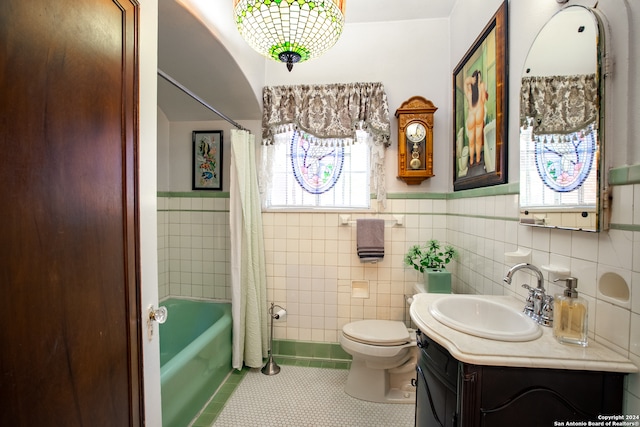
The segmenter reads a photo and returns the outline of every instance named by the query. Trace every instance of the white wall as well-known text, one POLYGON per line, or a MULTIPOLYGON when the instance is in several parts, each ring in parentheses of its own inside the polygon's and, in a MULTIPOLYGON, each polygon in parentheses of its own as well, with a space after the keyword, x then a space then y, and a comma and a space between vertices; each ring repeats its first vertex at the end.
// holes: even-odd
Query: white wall
POLYGON ((159 108, 157 108, 157 183, 158 191, 169 191, 171 187, 171 170, 175 167, 169 155, 171 146, 170 137, 170 123, 163 111, 159 108))
POLYGON ((231 54, 243 71, 247 80, 254 91, 257 100, 261 99, 262 87, 264 83, 265 61, 260 55, 256 55, 252 49, 241 37, 232 18, 233 14, 233 5, 232 1, 218 1, 214 11, 210 6, 211 0, 175 0, 189 10, 196 16, 201 16, 203 23, 231 54))
POLYGON ((145 318, 149 305, 157 306, 158 301, 157 200, 157 153, 158 149, 157 116, 157 39, 158 7, 157 0, 142 0, 140 4, 139 65, 140 86, 139 119, 139 204, 140 230, 141 300, 142 347, 143 367, 144 406, 145 423, 149 426, 161 426, 160 361, 160 356, 157 324, 154 325, 156 333, 150 336, 145 318))
MULTIPOLYGON (((204 122, 171 122, 168 131, 168 146, 158 148, 166 151, 161 157, 169 159, 170 165, 167 171, 170 177, 168 186, 160 190, 164 191, 183 192, 192 190, 192 159, 192 132, 198 130, 223 130, 223 174, 222 191, 229 191, 230 134, 232 127, 229 123, 223 120, 213 120, 204 122)), ((260 121, 237 121, 240 125, 248 129, 255 135, 261 135, 260 121)))
POLYGON ((452 174, 449 154, 452 143, 449 137, 450 119, 451 77, 448 63, 449 53, 449 22, 445 19, 346 24, 342 37, 335 46, 322 56, 313 60, 295 65, 292 72, 288 72, 284 64, 271 61, 267 64, 265 82, 267 86, 298 84, 312 84, 358 82, 382 82, 387 93, 391 126, 391 145, 386 152, 386 186, 388 192, 446 192, 452 187, 451 178, 452 174), (394 116, 396 109, 406 100, 415 95, 422 96, 432 101, 438 109, 434 116, 434 176, 418 186, 407 186, 397 178, 397 122, 394 116))

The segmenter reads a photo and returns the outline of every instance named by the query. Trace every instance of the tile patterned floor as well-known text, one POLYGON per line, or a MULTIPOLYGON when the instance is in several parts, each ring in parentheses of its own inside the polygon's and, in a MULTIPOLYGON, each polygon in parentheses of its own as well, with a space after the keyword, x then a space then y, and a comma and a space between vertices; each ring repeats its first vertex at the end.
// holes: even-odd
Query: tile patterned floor
MULTIPOLYGON (((334 369, 294 366, 281 366, 281 371, 278 375, 269 376, 262 374, 259 369, 252 369, 236 375, 239 381, 230 396, 222 396, 227 402, 217 416, 212 415, 213 427, 267 427, 271 426, 286 427, 404 427, 414 426, 414 406, 409 404, 381 404, 362 401, 347 395, 343 389, 348 373, 346 369, 334 369)), ((201 416, 195 425, 205 425, 206 419, 201 416)))

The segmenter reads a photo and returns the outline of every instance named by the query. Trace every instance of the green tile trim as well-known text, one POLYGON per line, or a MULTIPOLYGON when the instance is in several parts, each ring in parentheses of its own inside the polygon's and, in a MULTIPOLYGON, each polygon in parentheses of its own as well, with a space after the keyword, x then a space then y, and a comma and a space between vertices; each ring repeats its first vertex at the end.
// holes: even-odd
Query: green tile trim
POLYGON ((157 192, 157 197, 187 198, 230 198, 230 192, 214 191, 192 191, 190 192, 157 192))
POLYGON ((510 183, 492 186, 459 191, 447 194, 447 198, 448 200, 469 198, 493 196, 515 194, 519 194, 519 182, 510 183))
POLYGON ((337 369, 346 370, 350 369, 350 361, 337 361, 314 359, 309 359, 293 357, 281 356, 274 357, 274 359, 279 366, 291 366, 310 367, 332 369, 337 369))
POLYGON ((422 200, 427 199, 444 200, 448 197, 446 193, 387 193, 387 199, 395 199, 399 200, 404 199, 412 199, 410 200, 420 199, 422 200))
POLYGON ((387 199, 394 200, 400 200, 405 199, 409 200, 422 199, 447 200, 490 196, 514 194, 519 194, 519 182, 510 183, 461 191, 446 193, 387 193, 387 199))
MULTIPOLYGON (((519 194, 519 181, 505 184, 447 193, 410 193, 406 192, 396 193, 388 193, 387 198, 391 200, 451 200, 515 194, 519 194)), ((610 186, 640 184, 640 164, 615 168, 609 170, 609 182, 610 186)), ((229 192, 214 192, 192 191, 190 192, 158 192, 157 197, 192 198, 229 198, 229 192)), ((422 213, 418 215, 442 215, 462 217, 472 217, 482 219, 494 219, 508 221, 519 221, 519 218, 482 216, 441 212, 432 212, 430 213, 422 213)), ((639 231, 640 226, 629 224, 610 224, 611 229, 634 231, 639 231)), ((305 355, 310 351, 302 345, 299 352, 301 357, 313 357, 305 355)), ((228 208, 221 210, 188 210, 190 211, 213 212, 228 212, 228 208)), ((183 209, 160 209, 161 212, 176 211, 183 211, 183 209)), ((408 215, 417 214, 414 212, 395 212, 393 213, 408 215)), ((308 212, 313 214, 313 209, 308 212)))
POLYGON ((208 427, 212 426, 213 423, 219 414, 219 412, 217 413, 202 413, 192 425, 194 427, 208 427))
POLYGON ((640 183, 640 164, 632 166, 629 167, 628 179, 630 184, 636 184, 640 183))
POLYGON ((231 211, 228 209, 193 209, 173 208, 167 208, 163 209, 157 209, 157 212, 195 212, 216 213, 228 213, 231 211))
POLYGON ((345 351, 339 344, 333 344, 331 348, 331 359, 336 360, 351 360, 352 356, 345 351))
POLYGON ((194 427, 200 427, 211 426, 222 411, 228 400, 244 378, 250 368, 245 367, 240 371, 233 369, 232 371, 225 380, 202 410, 197 418, 192 425, 194 427))
POLYGON ((616 168, 610 170, 608 180, 611 185, 621 185, 627 181, 628 173, 628 168, 616 168))
POLYGON ((628 224, 618 224, 613 223, 609 224, 609 229, 612 229, 625 231, 629 231, 640 232, 640 225, 628 224))
POLYGON ((621 185, 636 184, 640 183, 640 164, 620 167, 616 168, 612 168, 609 172, 608 180, 610 185, 621 185))
MULTIPOLYGON (((502 195, 513 194, 519 194, 519 182, 510 182, 510 183, 484 187, 454 192, 444 193, 412 192, 387 193, 387 199, 394 200, 422 200, 426 199, 443 200, 502 195)), ((640 164, 613 168, 609 171, 609 185, 623 185, 640 183, 640 164)), ((157 191, 157 197, 192 198, 230 198, 230 193, 226 191, 185 191, 181 192, 173 191, 157 191)), ((372 199, 375 199, 375 195, 372 195, 372 199)))
POLYGON ((297 359, 316 360, 342 362, 347 362, 351 360, 351 356, 343 350, 341 346, 337 343, 332 343, 310 342, 290 340, 274 340, 272 350, 274 356, 297 359))
POLYGON ((480 219, 491 220, 497 220, 510 221, 519 222, 521 218, 517 217, 510 217, 494 216, 480 215, 466 214, 452 213, 448 213, 447 216, 450 217, 474 218, 480 219))

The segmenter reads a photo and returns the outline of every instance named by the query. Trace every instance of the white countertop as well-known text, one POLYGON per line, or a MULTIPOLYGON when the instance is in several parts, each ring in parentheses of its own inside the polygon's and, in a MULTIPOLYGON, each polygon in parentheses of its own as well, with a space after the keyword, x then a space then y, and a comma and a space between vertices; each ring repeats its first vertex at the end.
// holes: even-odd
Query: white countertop
MULTIPOLYGON (((541 336, 535 340, 523 342, 507 342, 481 338, 458 331, 442 324, 430 315, 429 306, 433 301, 452 295, 422 293, 414 296, 410 309, 410 317, 421 331, 448 350, 456 359, 462 362, 479 365, 580 370, 630 373, 638 372, 638 368, 628 359, 596 342, 589 340, 588 348, 558 343, 553 336, 552 328, 540 326, 543 332, 541 336)), ((483 295, 482 297, 496 301, 520 310, 524 309, 524 302, 510 296, 495 296, 483 295)))

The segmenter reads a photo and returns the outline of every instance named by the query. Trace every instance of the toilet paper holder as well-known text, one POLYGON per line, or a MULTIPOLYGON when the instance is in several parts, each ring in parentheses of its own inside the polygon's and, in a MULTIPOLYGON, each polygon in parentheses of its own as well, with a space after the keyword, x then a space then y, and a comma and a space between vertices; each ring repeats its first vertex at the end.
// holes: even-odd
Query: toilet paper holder
POLYGON ((273 323, 274 319, 282 319, 286 315, 286 311, 282 306, 276 305, 272 302, 269 309, 270 321, 270 332, 268 354, 268 359, 266 364, 261 370, 262 373, 266 375, 274 375, 280 373, 280 368, 277 364, 273 358, 272 350, 273 346, 273 323), (279 310, 276 312, 275 310, 276 306, 279 310))

